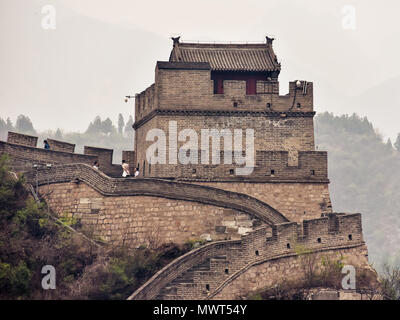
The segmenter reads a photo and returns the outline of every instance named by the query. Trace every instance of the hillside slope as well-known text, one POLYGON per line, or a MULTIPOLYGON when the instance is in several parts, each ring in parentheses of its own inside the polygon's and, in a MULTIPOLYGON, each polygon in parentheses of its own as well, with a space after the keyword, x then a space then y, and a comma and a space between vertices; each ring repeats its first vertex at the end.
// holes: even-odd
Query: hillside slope
POLYGON ((317 132, 316 139, 319 150, 328 150, 328 158, 329 177, 331 181, 330 187, 333 209, 338 212, 362 212, 364 235, 368 246, 370 260, 378 270, 384 261, 388 260, 392 263, 400 263, 400 251, 398 245, 400 238, 400 153, 391 146, 384 142, 368 120, 355 115, 349 116, 335 116, 328 113, 318 114, 315 119, 317 132))

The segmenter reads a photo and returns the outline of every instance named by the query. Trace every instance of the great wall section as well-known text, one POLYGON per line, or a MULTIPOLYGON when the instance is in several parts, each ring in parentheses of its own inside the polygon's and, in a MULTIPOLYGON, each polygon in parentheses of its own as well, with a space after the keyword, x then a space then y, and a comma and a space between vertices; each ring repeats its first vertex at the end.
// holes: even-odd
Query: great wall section
MULTIPOLYGON (((85 145, 83 154, 75 153, 75 144, 49 139, 50 151, 37 147, 37 137, 10 132, 7 141, 0 141, 0 154, 9 154, 13 171, 23 173, 29 183, 55 215, 78 218, 84 227, 91 230, 93 236, 107 243, 123 244, 135 248, 145 245, 157 245, 201 240, 208 243, 191 251, 173 261, 158 272, 131 295, 128 299, 241 299, 258 290, 275 285, 279 281, 300 279, 305 273, 301 266, 299 248, 305 248, 319 257, 342 257, 343 261, 362 269, 369 269, 367 248, 362 235, 361 214, 334 213, 329 194, 327 152, 315 150, 313 118, 315 114, 313 102, 313 82, 298 81, 289 82, 289 94, 280 95, 278 78, 281 67, 272 48, 272 39, 267 37, 265 44, 249 45, 204 44, 182 43, 174 37, 170 61, 157 62, 155 70, 155 83, 135 97, 135 151, 123 151, 122 157, 129 165, 130 169, 139 168, 139 177, 122 178, 121 165, 112 164, 113 150, 85 145), (185 149, 187 136, 199 136, 205 128, 219 131, 217 137, 212 136, 212 152, 216 151, 220 159, 232 153, 232 140, 228 148, 222 149, 234 130, 254 129, 254 169, 246 176, 235 175, 236 166, 232 161, 227 163, 201 162, 200 152, 203 146, 185 149), (152 142, 146 138, 150 129, 162 131, 167 142, 186 152, 196 151, 190 163, 150 163, 147 151, 152 142), (96 160, 100 164, 100 171, 91 167, 96 160)), ((170 147, 164 146, 159 148, 157 153, 165 156, 170 147)))
POLYGON ((274 284, 277 280, 301 278, 302 271, 297 257, 296 246, 302 246, 322 256, 342 256, 348 261, 362 268, 368 268, 367 250, 363 240, 360 214, 330 214, 318 219, 305 220, 301 223, 291 222, 277 210, 266 203, 248 195, 193 183, 150 178, 130 179, 112 178, 88 165, 97 157, 92 155, 88 156, 86 163, 79 162, 87 156, 62 151, 44 150, 13 140, 13 142, 0 142, 1 152, 11 155, 16 171, 23 172, 29 183, 36 189, 55 214, 72 216, 81 219, 86 226, 96 227, 95 234, 103 240, 122 242, 135 246, 153 240, 148 238, 157 229, 157 236, 163 242, 183 243, 189 239, 198 239, 205 235, 211 242, 180 257, 162 269, 132 295, 128 299, 240 299, 252 292, 274 284), (77 161, 60 165, 60 156, 77 161), (22 148, 31 150, 22 157, 17 157, 22 148), (37 154, 46 154, 47 158, 38 161, 37 154), (44 165, 48 161, 52 166, 44 165), (39 162, 42 166, 34 167, 39 162))

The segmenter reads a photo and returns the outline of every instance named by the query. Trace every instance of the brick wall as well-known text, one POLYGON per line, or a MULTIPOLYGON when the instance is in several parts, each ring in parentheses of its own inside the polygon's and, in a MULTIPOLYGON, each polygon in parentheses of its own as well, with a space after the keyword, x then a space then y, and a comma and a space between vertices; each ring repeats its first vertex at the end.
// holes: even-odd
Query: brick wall
MULTIPOLYGON (((313 117, 292 117, 288 118, 270 117, 260 114, 249 115, 243 114, 222 115, 212 114, 192 114, 184 115, 179 112, 171 112, 171 115, 156 115, 136 129, 135 149, 137 153, 137 160, 141 167, 148 162, 146 158, 146 151, 155 141, 146 141, 146 137, 149 131, 154 128, 162 130, 166 134, 167 148, 167 160, 169 156, 168 151, 171 126, 170 121, 176 121, 178 134, 185 129, 191 129, 196 132, 198 139, 198 149, 200 150, 202 129, 215 129, 220 131, 227 128, 233 134, 235 129, 243 129, 243 146, 246 136, 246 129, 254 129, 254 147, 258 156, 257 160, 260 164, 260 170, 266 170, 263 164, 263 160, 267 167, 268 161, 278 163, 277 174, 282 173, 282 168, 288 165, 298 167, 298 151, 314 151, 313 117), (278 151, 276 150, 289 151, 289 159, 285 159, 285 154, 278 152, 274 155, 262 151, 278 151)), ((326 153, 311 152, 302 154, 303 158, 309 157, 302 162, 308 166, 313 166, 318 169, 311 169, 324 175, 326 180, 326 153), (310 164, 306 163, 311 160, 310 164)), ((182 173, 187 179, 193 175, 181 172, 184 168, 173 164, 159 166, 151 170, 151 177, 182 177, 182 173)), ((222 176, 229 174, 230 168, 221 167, 222 176)), ((177 146, 178 150, 187 142, 178 140, 177 146)), ((219 148, 224 151, 224 139, 221 137, 219 148)), ((189 166, 185 164, 186 170, 193 171, 189 166)), ((301 176, 305 174, 301 170, 297 170, 301 176)), ((306 176, 310 178, 310 171, 307 171, 306 176)), ((265 177, 265 172, 262 172, 262 177, 265 177)), ((145 172, 149 172, 148 167, 145 172)))
POLYGON ((53 184, 74 181, 77 179, 84 182, 104 196, 108 197, 127 196, 151 196, 179 200, 191 201, 241 211, 257 218, 269 224, 273 224, 288 221, 281 213, 266 203, 259 200, 248 195, 194 184, 163 180, 130 178, 126 179, 113 179, 85 164, 71 164, 67 165, 54 166, 49 169, 41 169, 25 173, 28 182, 35 183, 37 182, 39 186, 49 184, 53 184))
POLYGON ((197 153, 198 164, 155 164, 151 165, 151 172, 147 169, 146 176, 165 178, 173 178, 182 180, 199 181, 244 181, 271 182, 275 181, 310 182, 328 182, 327 161, 327 153, 318 151, 305 151, 297 153, 297 166, 290 166, 289 151, 257 151, 255 155, 255 166, 253 170, 250 174, 241 176, 236 174, 236 169, 244 167, 235 163, 234 152, 231 153, 232 164, 224 164, 224 152, 220 152, 220 165, 212 164, 211 159, 208 165, 202 163, 200 150, 197 153))
MULTIPOLYGON (((166 140, 169 141, 169 121, 176 121, 178 133, 184 129, 193 129, 199 138, 202 129, 228 129, 233 133, 233 129, 255 129, 255 149, 258 154, 258 172, 253 174, 250 179, 261 178, 266 179, 265 171, 271 162, 263 151, 288 151, 288 157, 278 165, 299 167, 298 151, 314 151, 313 110, 313 86, 312 82, 300 81, 299 86, 294 81, 289 83, 289 93, 283 96, 279 96, 279 84, 276 79, 257 82, 257 95, 246 95, 246 81, 228 80, 224 81, 224 94, 213 94, 213 84, 210 67, 207 63, 179 63, 157 62, 154 84, 136 96, 135 107, 135 134, 136 165, 140 167, 141 174, 147 177, 182 178, 191 178, 194 171, 203 173, 204 177, 197 177, 201 179, 213 179, 230 178, 230 168, 222 166, 178 166, 174 164, 158 166, 150 165, 146 158, 146 151, 153 142, 145 140, 149 130, 156 128, 166 133, 166 140)), ((296 179, 319 179, 314 174, 326 171, 326 158, 322 156, 318 161, 312 161, 312 165, 318 169, 307 168, 306 174, 300 170, 294 171, 296 179)), ((284 173, 290 171, 280 168, 281 177, 276 175, 273 179, 284 180, 284 173)), ((186 142, 179 141, 178 148, 186 142)))
POLYGON ((332 214, 327 217, 309 221, 304 221, 302 226, 292 222, 273 226, 271 236, 267 228, 260 228, 242 237, 242 241, 225 241, 213 243, 202 248, 190 252, 174 261, 161 270, 133 294, 129 299, 204 299, 208 298, 235 299, 242 295, 285 276, 291 271, 294 276, 299 271, 296 265, 284 259, 297 256, 296 251, 300 246, 316 252, 320 252, 341 250, 353 257, 359 257, 354 262, 358 266, 367 267, 366 250, 362 235, 360 214, 343 215, 339 214, 332 214), (243 288, 243 277, 251 280, 252 285, 257 282, 259 284, 243 288), (255 271, 260 266, 269 270, 262 275, 255 271), (283 265, 283 269, 274 265, 273 260, 283 265), (199 265, 203 265, 202 270, 195 269, 199 265), (168 292, 162 291, 164 287, 169 287, 168 292), (179 279, 186 279, 182 283, 179 279), (232 290, 225 289, 232 286, 232 290))
MULTIPOLYGON (((33 137, 24 135, 16 134, 10 132, 8 140, 18 142, 16 143, 0 141, 0 154, 7 153, 11 158, 11 165, 14 171, 19 172, 27 171, 31 170, 33 165, 60 164, 82 163, 92 165, 95 161, 99 162, 101 171, 112 177, 122 177, 122 171, 121 165, 112 164, 112 160, 113 150, 101 148, 89 147, 85 147, 85 154, 72 153, 76 145, 51 139, 47 139, 51 148, 49 151, 42 148, 37 148, 30 145, 36 145, 37 137, 33 137)), ((133 151, 126 151, 125 154, 129 156, 131 164, 135 156, 133 151)))
POLYGON ((84 146, 84 154, 87 155, 93 155, 97 156, 98 159, 99 169, 104 172, 108 175, 112 177, 121 177, 122 175, 122 169, 121 164, 114 164, 112 163, 113 159, 113 150, 111 149, 101 148, 88 146, 84 146))
POLYGON ((269 204, 280 212, 290 220, 300 222, 306 219, 320 218, 322 214, 332 213, 332 205, 329 192, 328 183, 269 183, 237 182, 233 183, 227 182, 205 182, 193 181, 193 183, 210 186, 221 189, 236 192, 248 194, 264 202, 269 204))
POLYGON ((306 83, 302 81, 300 87, 296 87, 295 81, 289 83, 289 93, 284 96, 279 96, 279 85, 276 80, 268 81, 257 81, 257 95, 246 95, 246 90, 245 81, 229 80, 224 81, 224 94, 213 94, 213 82, 211 79, 211 70, 201 67, 186 68, 183 63, 181 68, 168 68, 166 63, 158 63, 156 68, 155 83, 150 87, 140 94, 136 96, 137 100, 135 107, 136 122, 138 121, 155 108, 163 109, 196 110, 207 110, 232 111, 236 110, 249 111, 267 111, 267 102, 271 111, 287 111, 308 112, 313 111, 313 86, 312 82, 306 83), (303 90, 303 86, 306 86, 306 90, 303 90))
POLYGON ((73 144, 57 140, 47 138, 46 140, 47 140, 50 146, 50 149, 56 151, 62 151, 67 152, 74 153, 75 149, 75 144, 73 144))
MULTIPOLYGON (((284 257, 279 259, 266 261, 266 262, 252 266, 243 272, 236 278, 227 284, 217 293, 213 295, 212 299, 228 300, 233 299, 240 299, 265 288, 271 288, 278 284, 288 281, 300 281, 304 280, 304 270, 301 261, 298 257, 284 257)), ((322 259, 338 259, 343 256, 343 262, 364 269, 368 269, 368 261, 366 257, 367 251, 365 246, 344 249, 325 251, 317 253, 317 257, 316 268, 322 268, 322 259)))
POLYGON ((146 243, 150 245, 159 245, 170 242, 179 243, 184 243, 192 239, 216 240, 227 239, 239 239, 241 235, 253 230, 256 226, 263 225, 261 221, 239 211, 191 201, 179 200, 147 196, 120 196, 106 197, 84 183, 77 184, 72 182, 59 184, 43 185, 39 188, 40 193, 54 212, 62 216, 74 217, 80 220, 85 229, 93 231, 95 236, 108 242, 123 243, 128 246, 135 247, 146 243))
POLYGON ((7 142, 15 144, 23 145, 27 146, 36 147, 37 143, 38 137, 31 136, 29 135, 12 132, 8 132, 7 142))
POLYGON ((48 150, 27 146, 19 145, 0 141, 0 154, 7 153, 11 158, 11 165, 14 171, 19 172, 32 170, 33 165, 43 165, 50 164, 54 165, 59 164, 80 163, 84 163, 91 165, 97 160, 97 156, 91 156, 60 151, 48 150))

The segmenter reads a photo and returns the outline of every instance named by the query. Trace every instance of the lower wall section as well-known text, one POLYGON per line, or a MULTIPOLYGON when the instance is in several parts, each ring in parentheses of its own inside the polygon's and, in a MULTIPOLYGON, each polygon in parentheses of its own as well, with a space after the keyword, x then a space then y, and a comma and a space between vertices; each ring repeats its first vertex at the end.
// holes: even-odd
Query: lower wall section
POLYGON ((54 212, 61 215, 79 218, 84 227, 93 230, 95 236, 107 241, 122 243, 132 246, 138 246, 145 243, 156 246, 166 242, 184 243, 191 239, 219 240, 232 239, 239 239, 244 234, 263 224, 260 220, 252 219, 250 215, 226 208, 189 201, 168 199, 159 197, 143 196, 104 196, 83 182, 78 184, 71 182, 46 185, 40 186, 39 191, 54 212))
MULTIPOLYGON (((259 290, 267 288, 271 288, 276 284, 281 284, 285 281, 304 280, 304 270, 301 262, 301 258, 297 256, 291 256, 268 261, 256 265, 246 270, 226 285, 217 293, 211 299, 242 299, 259 290)), ((322 258, 339 258, 342 254, 344 263, 350 264, 356 267, 370 269, 367 257, 367 247, 365 245, 357 247, 344 249, 326 251, 317 253, 318 257, 317 261, 320 267, 322 258)))
POLYGON ((322 213, 332 213, 332 207, 329 193, 328 184, 318 183, 257 183, 237 182, 233 183, 229 182, 193 182, 192 183, 209 186, 226 190, 247 194, 267 203, 280 212, 291 221, 300 222, 307 219, 320 218, 322 213))

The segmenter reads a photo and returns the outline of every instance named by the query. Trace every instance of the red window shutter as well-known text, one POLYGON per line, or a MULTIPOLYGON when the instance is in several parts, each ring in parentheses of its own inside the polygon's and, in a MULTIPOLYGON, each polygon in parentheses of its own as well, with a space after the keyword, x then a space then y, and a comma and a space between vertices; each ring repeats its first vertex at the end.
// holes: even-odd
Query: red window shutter
POLYGON ((251 79, 247 79, 246 84, 246 94, 249 95, 255 95, 256 93, 256 79, 254 78, 249 78, 251 79))

